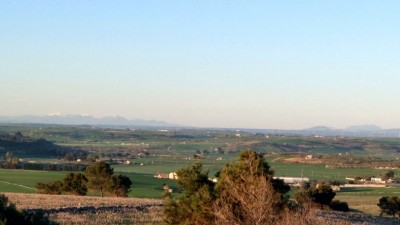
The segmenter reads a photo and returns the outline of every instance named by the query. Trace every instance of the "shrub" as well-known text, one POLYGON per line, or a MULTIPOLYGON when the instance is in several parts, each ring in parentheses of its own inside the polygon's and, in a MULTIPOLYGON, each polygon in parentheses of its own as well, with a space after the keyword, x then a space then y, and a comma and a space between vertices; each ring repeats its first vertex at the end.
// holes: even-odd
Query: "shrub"
POLYGON ((338 200, 335 200, 331 202, 330 205, 329 205, 332 210, 339 211, 348 212, 349 210, 349 208, 347 202, 342 202, 338 200))
POLYGON ((126 197, 130 191, 131 185, 132 185, 132 181, 127 176, 119 174, 113 174, 111 177, 111 182, 108 191, 111 195, 118 197, 126 197))
POLYGON ((318 184, 314 187, 310 187, 295 194, 295 200, 301 204, 302 205, 306 203, 312 202, 320 205, 320 207, 322 210, 324 205, 330 205, 332 201, 336 194, 329 185, 325 184, 321 183, 323 184, 318 184))
POLYGON ((399 214, 399 218, 400 216, 400 201, 399 197, 395 196, 389 197, 386 196, 379 199, 379 201, 377 205, 381 210, 381 211, 380 215, 382 216, 383 214, 392 215, 394 218, 396 214, 399 214))
POLYGON ((40 182, 36 184, 36 188, 38 193, 44 194, 48 194, 59 195, 62 193, 63 187, 63 183, 60 181, 53 181, 55 182, 41 183, 40 182))

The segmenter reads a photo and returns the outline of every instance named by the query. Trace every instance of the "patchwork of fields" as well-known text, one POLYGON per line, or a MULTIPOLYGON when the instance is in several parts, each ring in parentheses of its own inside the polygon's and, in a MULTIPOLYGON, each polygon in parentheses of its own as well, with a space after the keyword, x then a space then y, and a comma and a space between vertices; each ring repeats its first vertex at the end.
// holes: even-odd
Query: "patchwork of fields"
MULTIPOLYGON (((124 161, 131 161, 128 165, 120 163, 113 163, 114 172, 123 174, 129 177, 133 183, 129 197, 156 199, 160 199, 163 191, 163 185, 166 184, 177 193, 180 191, 175 180, 153 178, 154 174, 173 172, 180 168, 188 166, 195 162, 202 162, 205 169, 209 170, 209 177, 213 177, 226 163, 233 162, 241 150, 252 149, 267 155, 267 161, 277 176, 307 177, 311 180, 324 181, 339 181, 344 182, 346 177, 363 176, 379 176, 388 171, 371 168, 366 168, 364 164, 359 168, 326 168, 324 164, 289 163, 275 160, 280 157, 290 157, 290 154, 317 154, 350 155, 356 157, 377 157, 394 162, 399 158, 400 141, 396 139, 380 138, 375 139, 359 138, 280 136, 254 134, 238 131, 188 130, 157 131, 110 129, 103 129, 84 126, 80 127, 32 125, 10 125, 0 127, 0 135, 9 135, 18 132, 27 140, 45 139, 57 146, 63 146, 67 149, 78 149, 82 153, 105 160, 124 161)), ((61 180, 68 172, 19 170, 0 169, 0 192, 25 193, 36 193, 35 185, 39 182, 61 180)), ((336 199, 349 202, 350 208, 375 215, 378 214, 377 202, 380 197, 385 196, 400 195, 400 187, 388 188, 344 188, 337 192, 336 199)), ((43 163, 67 163, 62 157, 25 154, 26 149, 12 149, 13 153, 25 161, 33 161, 43 163)), ((396 177, 400 176, 400 169, 392 169, 396 177)), ((88 192, 89 196, 98 196, 98 193, 88 192)), ((7 152, 7 148, 1 147, 3 153, 7 152)))

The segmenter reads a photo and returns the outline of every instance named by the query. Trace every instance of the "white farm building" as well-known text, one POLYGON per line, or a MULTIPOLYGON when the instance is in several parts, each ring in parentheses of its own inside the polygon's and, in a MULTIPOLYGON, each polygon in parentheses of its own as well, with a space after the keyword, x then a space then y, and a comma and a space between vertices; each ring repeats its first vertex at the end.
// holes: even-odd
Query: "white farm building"
POLYGON ((305 177, 273 177, 273 179, 279 179, 283 180, 286 184, 298 184, 304 182, 309 182, 310 180, 309 178, 305 177))

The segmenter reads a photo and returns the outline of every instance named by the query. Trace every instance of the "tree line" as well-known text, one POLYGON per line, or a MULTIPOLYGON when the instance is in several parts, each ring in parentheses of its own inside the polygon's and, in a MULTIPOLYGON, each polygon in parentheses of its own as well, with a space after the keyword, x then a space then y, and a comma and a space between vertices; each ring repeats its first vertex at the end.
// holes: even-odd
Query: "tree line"
POLYGON ((63 193, 75 195, 86 195, 89 190, 97 192, 103 197, 105 193, 117 197, 126 197, 131 190, 132 182, 127 176, 120 174, 114 174, 113 169, 110 165, 104 162, 96 162, 87 167, 84 171, 84 173, 68 173, 64 179, 51 182, 43 183, 37 183, 36 188, 39 193, 48 194, 61 194, 63 193))

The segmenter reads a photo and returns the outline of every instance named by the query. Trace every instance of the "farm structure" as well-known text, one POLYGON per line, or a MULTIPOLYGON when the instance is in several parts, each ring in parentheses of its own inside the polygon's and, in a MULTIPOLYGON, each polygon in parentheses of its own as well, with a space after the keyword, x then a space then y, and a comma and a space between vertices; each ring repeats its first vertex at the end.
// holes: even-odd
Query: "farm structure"
POLYGON ((309 178, 305 177, 273 177, 273 179, 279 179, 283 180, 286 184, 292 185, 299 184, 303 182, 309 182, 310 180, 309 178))
POLYGON ((153 176, 156 178, 167 179, 173 180, 177 180, 178 178, 177 174, 175 172, 172 172, 168 173, 157 173, 153 176))

